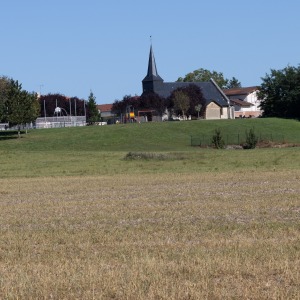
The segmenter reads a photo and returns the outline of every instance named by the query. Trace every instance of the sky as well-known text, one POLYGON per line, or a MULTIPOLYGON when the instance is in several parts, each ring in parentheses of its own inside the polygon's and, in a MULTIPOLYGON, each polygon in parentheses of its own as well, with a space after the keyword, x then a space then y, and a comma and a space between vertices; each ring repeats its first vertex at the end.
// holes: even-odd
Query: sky
POLYGON ((172 82, 199 68, 222 72, 225 78, 236 77, 244 87, 262 84, 261 78, 269 74, 271 69, 281 70, 288 65, 297 67, 300 62, 300 0, 254 0, 250 1, 236 0, 218 0, 212 1, 190 0, 181 1, 175 0, 50 0, 25 0, 6 1, 2 0, 0 11, 0 76, 6 76, 20 82, 24 90, 44 93, 57 93, 86 100, 92 90, 98 104, 112 103, 116 100, 122 100, 125 95, 140 95, 142 91, 142 81, 147 72, 151 36, 158 73, 167 82, 172 82))

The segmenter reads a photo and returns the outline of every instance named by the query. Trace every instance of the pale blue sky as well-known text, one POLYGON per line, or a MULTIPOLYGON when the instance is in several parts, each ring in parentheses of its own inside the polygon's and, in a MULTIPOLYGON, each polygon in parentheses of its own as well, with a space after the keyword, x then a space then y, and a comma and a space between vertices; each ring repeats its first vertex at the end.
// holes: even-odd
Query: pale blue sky
POLYGON ((94 93, 98 103, 111 103, 116 99, 122 99, 124 95, 142 94, 141 80, 146 76, 151 34, 153 38, 153 46, 158 72, 165 82, 174 81, 191 71, 201 68, 223 72, 225 77, 230 78, 234 76, 240 80, 243 86, 260 85, 262 77, 272 69, 281 69, 288 65, 298 66, 300 62, 300 0, 254 0, 250 1, 234 0, 223 1, 219 0, 212 1, 190 0, 183 1, 159 0, 148 1, 140 0, 81 0, 25 0, 6 1, 2 0, 0 11, 0 75, 5 75, 21 82, 25 90, 38 92, 41 86, 42 94, 57 93, 87 99, 91 89, 94 93))

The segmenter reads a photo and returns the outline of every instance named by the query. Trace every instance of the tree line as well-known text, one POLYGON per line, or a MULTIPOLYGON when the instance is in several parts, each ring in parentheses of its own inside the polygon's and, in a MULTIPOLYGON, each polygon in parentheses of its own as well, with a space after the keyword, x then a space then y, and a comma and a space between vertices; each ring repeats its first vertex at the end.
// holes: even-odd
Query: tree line
POLYGON ((55 113, 56 106, 62 109, 62 115, 75 116, 86 116, 88 124, 92 124, 101 120, 101 115, 97 108, 96 98, 91 90, 87 101, 84 99, 80 99, 77 97, 68 97, 64 95, 58 93, 54 94, 42 95, 39 98, 40 108, 40 117, 52 117, 55 113))
MULTIPOLYGON (((300 119, 300 66, 296 67, 292 66, 288 66, 279 70, 271 69, 270 73, 261 78, 262 82, 258 89, 259 91, 258 96, 261 100, 260 108, 263 110, 263 117, 270 117, 291 118, 300 119)), ((126 107, 131 107, 136 110, 142 108, 154 109, 161 115, 166 108, 171 109, 173 112, 195 116, 203 115, 205 108, 205 102, 202 95, 201 90, 197 90, 197 87, 190 85, 190 87, 178 89, 172 93, 170 97, 166 99, 160 97, 156 94, 144 94, 140 97, 136 96, 124 96, 123 100, 116 100, 113 104, 113 111, 118 114, 126 112, 126 107)), ((185 75, 185 77, 179 77, 176 82, 200 82, 209 81, 211 77, 222 89, 242 88, 241 82, 235 77, 228 79, 224 77, 223 73, 215 71, 211 71, 201 68, 185 75)))
POLYGON ((271 73, 262 78, 262 83, 260 87, 260 91, 259 96, 262 99, 261 104, 261 108, 264 112, 264 117, 274 117, 289 118, 300 119, 300 66, 296 67, 288 66, 281 70, 277 70, 271 69, 271 73))
MULTIPOLYGON (((260 86, 258 86, 259 92, 258 96, 261 100, 260 108, 263 110, 263 117, 270 117, 291 118, 300 119, 300 66, 297 67, 293 66, 289 66, 278 70, 272 69, 265 76, 261 78, 262 82, 260 86)), ((183 78, 179 77, 177 81, 181 82, 185 82, 208 81, 211 77, 223 89, 239 88, 242 86, 238 79, 233 76, 231 80, 224 77, 223 73, 215 71, 211 71, 203 69, 199 69, 189 73, 183 78)))
POLYGON ((145 92, 140 96, 134 96, 128 95, 124 96, 122 100, 115 100, 112 109, 114 113, 120 116, 125 115, 130 111, 144 111, 146 115, 148 111, 155 110, 156 113, 161 116, 165 113, 166 109, 167 109, 177 115, 181 115, 183 116, 187 115, 196 116, 203 116, 205 107, 205 100, 201 90, 197 85, 191 84, 185 87, 181 87, 174 90, 168 98, 162 98, 157 94, 153 92, 145 92))
MULTIPOLYGON (((82 115, 86 114, 88 123, 92 124, 101 120, 101 117, 96 106, 96 98, 91 90, 87 101, 74 97, 69 97, 59 94, 50 94, 39 97, 36 92, 29 92, 23 89, 21 84, 16 80, 3 76, 0 79, 0 123, 9 123, 9 126, 21 126, 35 121, 37 117, 52 116, 57 105, 62 108, 70 115, 82 115)), ((280 70, 271 69, 270 73, 261 78, 262 82, 258 88, 261 101, 261 107, 264 117, 274 117, 293 118, 300 119, 300 67, 288 66, 280 70)), ((205 109, 205 102, 200 88, 192 84, 187 87, 177 89, 166 99, 152 93, 144 93, 140 96, 132 96, 128 95, 124 96, 122 100, 115 100, 113 104, 113 111, 118 114, 126 113, 128 108, 133 110, 144 109, 154 109, 160 116, 164 113, 166 108, 178 114, 196 116, 203 116, 205 109)), ((230 79, 225 78, 223 73, 203 69, 199 69, 189 73, 184 77, 179 77, 177 82, 195 82, 208 81, 211 77, 222 89, 237 88, 242 86, 238 79, 234 77, 230 79)))
POLYGON ((0 123, 5 123, 7 127, 12 127, 17 126, 18 130, 18 135, 20 136, 21 127, 36 121, 37 117, 50 117, 54 115, 56 107, 60 107, 63 111, 62 114, 66 115, 81 116, 86 115, 88 123, 92 123, 100 121, 100 114, 96 105, 96 98, 91 91, 87 101, 80 99, 77 97, 67 97, 59 93, 38 96, 38 94, 34 92, 29 92, 23 89, 21 84, 16 80, 3 76, 0 79, 0 123))

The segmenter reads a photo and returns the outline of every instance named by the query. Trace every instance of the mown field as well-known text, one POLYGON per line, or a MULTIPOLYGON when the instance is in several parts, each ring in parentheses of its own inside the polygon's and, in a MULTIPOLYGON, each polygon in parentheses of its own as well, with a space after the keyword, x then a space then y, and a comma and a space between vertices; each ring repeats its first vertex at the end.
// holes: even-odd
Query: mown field
MULTIPOLYGON (((248 150, 216 150, 189 146, 189 135, 218 127, 232 131, 232 122, 198 122, 151 124, 135 124, 116 126, 54 129, 33 131, 19 139, 0 139, 0 299, 300 299, 300 151, 298 147, 271 148, 248 150)), ((236 120, 240 131, 254 126, 282 132, 292 143, 299 143, 299 122, 274 119, 236 120)))

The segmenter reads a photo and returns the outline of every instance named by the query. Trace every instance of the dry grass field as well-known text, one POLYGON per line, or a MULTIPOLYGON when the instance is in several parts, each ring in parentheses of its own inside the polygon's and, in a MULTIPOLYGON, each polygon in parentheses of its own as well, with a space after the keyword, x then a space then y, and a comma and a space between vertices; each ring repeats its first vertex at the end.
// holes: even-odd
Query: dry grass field
POLYGON ((300 169, 266 171, 240 170, 233 172, 169 173, 128 175, 66 176, 27 178, 0 178, 0 299, 300 299, 300 169))

